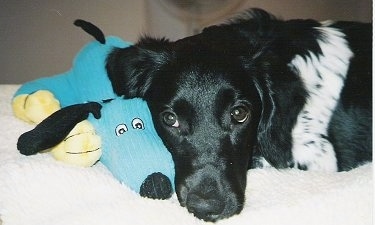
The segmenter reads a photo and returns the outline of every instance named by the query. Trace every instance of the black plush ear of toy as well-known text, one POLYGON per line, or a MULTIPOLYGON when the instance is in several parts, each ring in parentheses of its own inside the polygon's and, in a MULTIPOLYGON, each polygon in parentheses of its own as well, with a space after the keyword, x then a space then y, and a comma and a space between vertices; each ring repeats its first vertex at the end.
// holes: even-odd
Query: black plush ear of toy
POLYGON ((91 23, 80 19, 78 19, 74 21, 74 25, 75 25, 82 28, 83 30, 91 35, 98 41, 102 44, 105 44, 105 37, 103 33, 98 27, 91 23))
POLYGON ((35 154, 43 150, 53 147, 65 139, 69 132, 74 128, 76 124, 88 118, 90 112, 92 113, 97 120, 101 117, 100 111, 102 106, 98 103, 94 102, 89 103, 72 105, 61 109, 52 114, 40 123, 32 130, 25 133, 20 136, 18 140, 17 147, 21 154, 28 155, 35 154))

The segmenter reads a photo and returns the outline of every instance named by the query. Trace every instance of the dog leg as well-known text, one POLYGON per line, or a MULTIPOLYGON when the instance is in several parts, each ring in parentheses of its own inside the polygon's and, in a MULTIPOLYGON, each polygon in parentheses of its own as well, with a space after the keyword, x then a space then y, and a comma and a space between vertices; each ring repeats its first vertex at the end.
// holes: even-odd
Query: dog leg
POLYGON ((298 73, 303 81, 309 95, 305 105, 301 112, 298 116, 296 124, 292 132, 293 140, 293 144, 292 153, 295 167, 308 170, 337 171, 337 162, 334 149, 332 145, 327 139, 327 130, 332 114, 336 107, 346 76, 348 70, 349 62, 353 54, 350 49, 343 33, 336 29, 328 26, 331 24, 326 23, 319 27, 315 28, 321 33, 318 43, 321 49, 321 53, 315 54, 311 52, 305 57, 298 55, 290 62, 290 67, 298 73))

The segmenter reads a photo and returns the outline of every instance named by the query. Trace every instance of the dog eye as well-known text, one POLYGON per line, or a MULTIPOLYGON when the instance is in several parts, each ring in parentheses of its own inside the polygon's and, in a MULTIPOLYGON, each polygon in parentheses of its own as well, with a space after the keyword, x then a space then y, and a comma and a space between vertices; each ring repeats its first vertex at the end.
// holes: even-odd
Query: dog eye
POLYGON ((177 119, 177 115, 175 113, 167 111, 168 112, 164 112, 162 116, 163 120, 163 121, 167 126, 171 126, 177 128, 179 127, 179 123, 177 119))
POLYGON ((127 132, 128 130, 127 126, 124 124, 121 124, 117 125, 117 126, 115 130, 116 136, 119 136, 127 132))
POLYGON ((246 121, 250 116, 250 110, 245 106, 236 106, 231 112, 231 116, 234 121, 238 123, 242 123, 246 121))
POLYGON ((134 118, 136 119, 133 119, 132 123, 132 127, 135 129, 139 129, 143 130, 144 128, 144 124, 142 120, 138 118, 134 118))

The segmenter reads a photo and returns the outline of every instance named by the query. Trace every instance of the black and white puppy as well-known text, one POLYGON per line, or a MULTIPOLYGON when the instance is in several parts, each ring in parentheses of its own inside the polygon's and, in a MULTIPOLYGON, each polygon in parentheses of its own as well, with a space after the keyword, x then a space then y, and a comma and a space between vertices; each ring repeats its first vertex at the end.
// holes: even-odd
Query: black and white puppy
POLYGON ((173 42, 163 39, 143 38, 134 46, 124 49, 113 49, 107 60, 107 71, 115 91, 119 95, 144 98, 148 103, 158 132, 174 159, 176 171, 176 191, 180 203, 196 216, 207 221, 215 221, 239 213, 243 207, 247 169, 266 163, 277 168, 293 167, 306 170, 336 171, 349 170, 372 159, 372 24, 349 22, 319 22, 312 20, 280 20, 260 9, 253 9, 225 24, 206 28, 202 33, 173 42))

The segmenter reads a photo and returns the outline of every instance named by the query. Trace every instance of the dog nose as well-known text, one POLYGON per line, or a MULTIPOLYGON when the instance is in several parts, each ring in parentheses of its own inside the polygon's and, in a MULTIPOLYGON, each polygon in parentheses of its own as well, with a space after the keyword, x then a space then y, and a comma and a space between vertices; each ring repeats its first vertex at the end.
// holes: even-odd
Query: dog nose
POLYGON ((224 209, 225 205, 224 201, 223 201, 218 198, 218 194, 214 192, 208 192, 204 193, 200 192, 192 192, 194 193, 189 193, 186 200, 186 206, 189 212, 193 213, 195 216, 206 221, 210 221, 213 222, 217 220, 220 216, 224 209))

